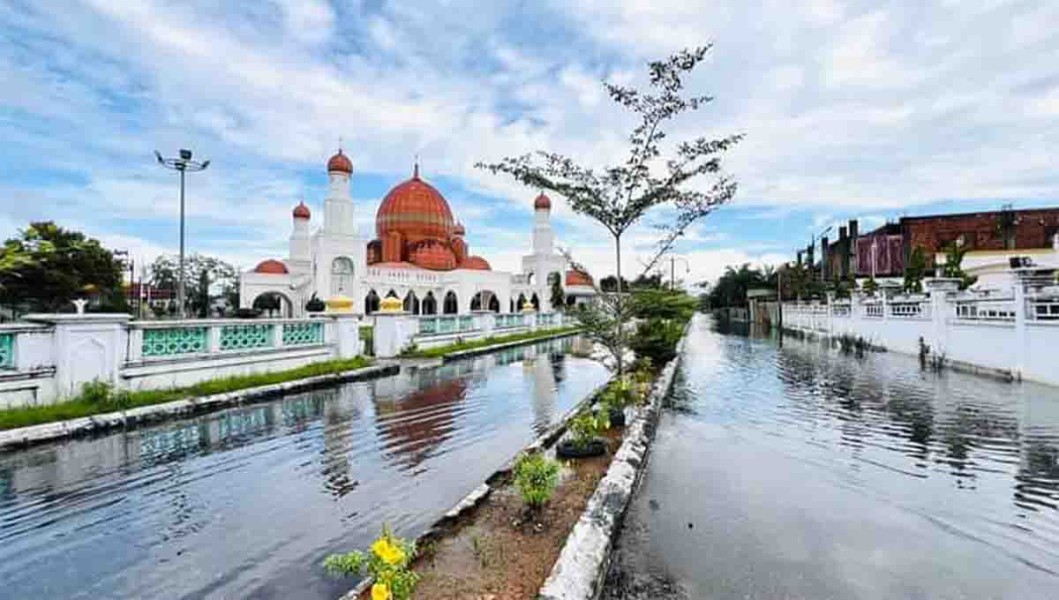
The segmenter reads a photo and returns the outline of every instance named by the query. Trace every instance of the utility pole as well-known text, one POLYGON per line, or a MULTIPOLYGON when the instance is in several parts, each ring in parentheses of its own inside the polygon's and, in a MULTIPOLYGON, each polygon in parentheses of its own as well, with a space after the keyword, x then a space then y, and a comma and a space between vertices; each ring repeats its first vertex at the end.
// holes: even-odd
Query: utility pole
POLYGON ((165 168, 178 171, 180 175, 180 214, 179 265, 177 297, 177 310, 178 318, 185 318, 185 275, 184 271, 185 251, 185 173, 190 172, 200 172, 208 168, 210 161, 197 162, 192 160, 193 152, 187 149, 180 149, 178 158, 165 158, 156 149, 155 153, 158 163, 165 168))

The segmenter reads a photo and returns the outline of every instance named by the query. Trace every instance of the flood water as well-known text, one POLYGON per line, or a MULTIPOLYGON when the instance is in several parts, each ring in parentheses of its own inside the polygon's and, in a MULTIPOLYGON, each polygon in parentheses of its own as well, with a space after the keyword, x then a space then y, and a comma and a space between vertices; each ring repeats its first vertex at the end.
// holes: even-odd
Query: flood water
POLYGON ((660 423, 647 472, 626 519, 608 589, 609 598, 1059 598, 1059 389, 1028 384, 1011 384, 968 374, 921 372, 916 358, 879 352, 860 358, 822 347, 821 343, 785 339, 781 348, 775 339, 720 329, 704 316, 695 320, 674 390, 660 423))
POLYGON ((129 432, 37 447, 0 456, 0 598, 180 598, 187 597, 336 598, 355 582, 327 577, 319 566, 328 553, 365 548, 385 521, 401 534, 415 536, 607 377, 600 364, 563 353, 577 341, 566 340, 519 348, 430 370, 403 371, 400 376, 321 390, 129 432))

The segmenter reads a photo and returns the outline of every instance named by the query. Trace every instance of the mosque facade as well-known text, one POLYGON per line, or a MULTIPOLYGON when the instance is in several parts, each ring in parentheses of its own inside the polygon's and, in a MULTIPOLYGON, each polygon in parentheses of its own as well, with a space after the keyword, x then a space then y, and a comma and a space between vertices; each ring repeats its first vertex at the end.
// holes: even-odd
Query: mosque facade
POLYGON ((411 178, 393 187, 380 202, 371 238, 357 231, 354 203, 350 192, 353 164, 341 149, 327 161, 328 188, 322 223, 314 231, 311 208, 300 202, 293 210, 288 256, 284 259, 267 259, 240 275, 240 302, 242 308, 252 308, 263 298, 278 299, 282 316, 303 317, 309 312, 307 306, 314 297, 332 306, 342 306, 355 313, 372 314, 378 310, 383 297, 401 298, 406 311, 415 314, 468 314, 481 309, 500 313, 519 312, 527 302, 540 312, 550 312, 559 308, 552 306, 550 276, 558 273, 566 304, 589 302, 595 293, 590 274, 569 268, 567 259, 556 251, 550 219, 551 200, 542 193, 534 200, 532 246, 522 260, 520 274, 493 270, 487 259, 472 253, 464 228, 441 193, 421 177, 417 164, 411 178))

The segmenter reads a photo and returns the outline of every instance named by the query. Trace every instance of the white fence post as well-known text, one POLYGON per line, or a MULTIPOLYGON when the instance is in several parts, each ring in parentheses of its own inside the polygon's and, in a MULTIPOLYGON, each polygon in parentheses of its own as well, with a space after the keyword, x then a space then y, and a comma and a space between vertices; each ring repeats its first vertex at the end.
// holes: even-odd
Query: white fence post
POLYGON ((208 336, 208 353, 213 354, 220 352, 221 346, 222 325, 217 324, 213 324, 209 326, 207 334, 208 336))
POLYGON ((1016 364, 1012 374, 1021 381, 1026 362, 1027 340, 1027 331, 1026 314, 1027 310, 1026 287, 1023 281, 1016 279, 1014 287, 1014 310, 1015 316, 1016 364))

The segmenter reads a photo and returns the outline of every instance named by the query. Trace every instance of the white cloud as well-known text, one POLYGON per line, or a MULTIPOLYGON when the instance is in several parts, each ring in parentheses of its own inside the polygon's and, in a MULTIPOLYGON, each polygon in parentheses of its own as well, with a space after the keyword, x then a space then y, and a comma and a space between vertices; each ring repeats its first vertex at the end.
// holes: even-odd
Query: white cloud
MULTIPOLYGON (((526 224, 493 223, 495 211, 454 196, 473 238, 475 226, 487 241, 480 248, 495 264, 514 269, 521 251, 492 242, 501 232, 524 237, 532 191, 474 168, 473 163, 538 149, 558 150, 597 165, 621 158, 629 120, 612 106, 597 84, 601 78, 642 82, 644 60, 712 39, 718 45, 690 87, 717 96, 713 104, 673 128, 678 135, 748 134, 725 163, 741 184, 736 206, 760 206, 759 220, 825 211, 834 222, 859 214, 891 215, 915 204, 948 199, 1049 198, 1059 193, 1053 150, 1059 145, 1058 41, 1048 25, 1059 22, 1059 5, 1005 2, 889 4, 820 0, 798 5, 772 0, 730 3, 646 0, 513 5, 472 1, 376 3, 279 0, 234 8, 210 3, 42 0, 28 5, 0 7, 0 21, 13 34, 0 44, 0 69, 15 75, 0 91, 0 128, 8 142, 9 175, 0 185, 18 217, 65 216, 117 241, 116 220, 171 219, 175 210, 172 175, 150 164, 150 150, 190 147, 215 160, 211 171, 191 178, 190 218, 239 231, 237 240, 208 239, 203 246, 250 261, 249 250, 282 254, 290 207, 301 196, 316 204, 322 184, 304 179, 332 150, 340 135, 357 171, 403 178, 413 153, 421 153, 427 174, 455 179, 462 188, 525 209, 526 224), (31 181, 20 173, 34 170, 46 173, 31 181)), ((555 198, 555 220, 588 233, 575 239, 594 270, 608 271, 610 250, 602 233, 555 198)), ((710 245, 709 261, 757 259, 737 230, 695 235, 686 246, 710 245)), ((171 245, 146 233, 141 245, 146 253, 171 245)), ((629 248, 646 249, 648 236, 643 231, 631 236, 629 248)))

